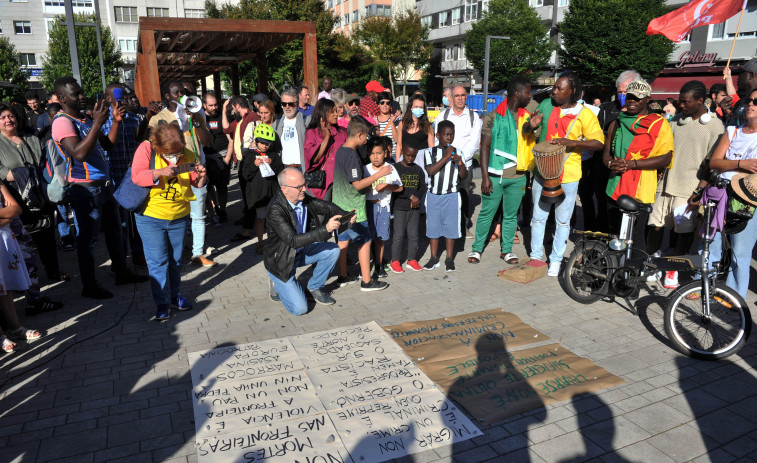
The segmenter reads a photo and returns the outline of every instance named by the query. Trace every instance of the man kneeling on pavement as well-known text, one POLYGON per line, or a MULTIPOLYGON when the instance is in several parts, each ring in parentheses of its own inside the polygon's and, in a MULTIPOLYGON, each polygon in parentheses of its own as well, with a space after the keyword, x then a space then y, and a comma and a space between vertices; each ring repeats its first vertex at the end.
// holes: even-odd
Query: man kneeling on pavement
MULTIPOLYGON (((306 194, 306 184, 303 174, 296 168, 285 168, 278 176, 280 191, 276 192, 268 208, 266 219, 266 226, 268 238, 264 251, 264 265, 270 279, 269 294, 272 300, 282 302, 286 310, 294 315, 304 315, 307 311, 307 296, 295 277, 296 267, 317 264, 307 284, 307 291, 318 304, 332 305, 336 302, 323 288, 340 255, 340 251, 336 243, 327 241, 340 226, 340 218, 347 213, 330 202, 320 200, 306 194), (319 216, 330 217, 324 225, 320 223, 319 216)), ((354 215, 350 222, 356 221, 354 215)))

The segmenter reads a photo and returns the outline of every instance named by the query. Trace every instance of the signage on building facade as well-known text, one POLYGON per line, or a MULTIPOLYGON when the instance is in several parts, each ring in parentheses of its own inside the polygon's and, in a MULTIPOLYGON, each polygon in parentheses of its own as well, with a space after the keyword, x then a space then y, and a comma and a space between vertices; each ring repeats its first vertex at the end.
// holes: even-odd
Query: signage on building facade
POLYGON ((692 52, 688 51, 683 52, 679 57, 676 66, 678 68, 701 66, 712 66, 714 65, 718 55, 717 53, 704 53, 698 50, 692 52))
POLYGON ((32 69, 31 70, 31 74, 29 74, 33 77, 38 77, 42 75, 42 69, 40 68, 34 68, 32 69))

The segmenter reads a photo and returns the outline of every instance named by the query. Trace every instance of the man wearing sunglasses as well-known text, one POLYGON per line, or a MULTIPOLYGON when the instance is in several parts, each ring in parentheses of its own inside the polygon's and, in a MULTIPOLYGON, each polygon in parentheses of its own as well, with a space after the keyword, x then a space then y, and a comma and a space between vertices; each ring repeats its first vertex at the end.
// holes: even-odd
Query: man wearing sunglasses
MULTIPOLYGON (((295 168, 286 168, 278 175, 279 191, 276 191, 267 211, 266 224, 268 240, 264 249, 264 265, 269 277, 269 297, 276 302, 280 301, 288 312, 294 315, 302 315, 308 312, 308 296, 318 304, 331 305, 336 302, 323 288, 340 255, 340 251, 336 243, 328 241, 334 231, 340 229, 340 218, 348 213, 330 202, 321 200, 305 194, 306 186, 303 174, 295 168), (297 267, 314 265, 316 265, 307 285, 307 295, 295 277, 297 267), (325 223, 321 223, 319 216, 330 217, 325 223)), ((353 224, 357 218, 354 214, 349 222, 353 224)))
POLYGON ((748 105, 746 100, 753 91, 757 90, 757 58, 753 58, 739 68, 740 71, 737 82, 737 95, 733 97, 727 97, 722 100, 720 104, 722 109, 726 111, 730 110, 730 113, 725 122, 725 126, 735 126, 739 127, 746 123, 746 118, 745 116, 748 105))
POLYGON ((304 116, 299 110, 298 106, 299 96, 296 88, 290 87, 283 92, 281 96, 281 104, 284 115, 273 123, 273 129, 278 135, 282 144, 282 161, 285 167, 293 167, 302 170, 305 161, 304 156, 304 144, 306 128, 310 120, 309 116, 304 116))

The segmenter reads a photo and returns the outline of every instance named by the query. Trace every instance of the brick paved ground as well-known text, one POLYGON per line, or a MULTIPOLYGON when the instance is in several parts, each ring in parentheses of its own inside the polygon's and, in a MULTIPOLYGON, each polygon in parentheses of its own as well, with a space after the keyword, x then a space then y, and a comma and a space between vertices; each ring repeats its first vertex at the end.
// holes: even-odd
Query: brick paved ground
MULTIPOLYGON (((155 311, 147 284, 116 288, 117 298, 104 304, 81 300, 78 279, 46 288, 48 294, 66 300, 65 310, 27 320, 20 311, 24 325, 47 330, 47 336, 29 345, 27 351, 0 357, 0 448, 0 461, 48 462, 135 461, 196 462, 187 353, 221 345, 250 342, 376 320, 381 325, 460 314, 488 308, 504 307, 580 356, 585 356, 627 381, 623 385, 529 412, 484 429, 483 437, 405 458, 406 462, 553 461, 751 461, 757 448, 757 333, 738 356, 723 362, 702 362, 679 356, 667 344, 662 329, 661 286, 639 301, 640 313, 637 318, 617 304, 602 302, 585 307, 572 302, 551 277, 524 285, 499 280, 495 273, 503 267, 496 249, 490 247, 477 267, 465 262, 471 239, 457 258, 457 273, 433 272, 389 274, 387 291, 365 295, 355 284, 335 291, 336 306, 318 306, 309 314, 297 319, 269 300, 261 257, 254 253, 254 241, 231 247, 227 241, 238 229, 229 224, 219 229, 209 228, 209 245, 219 248, 214 258, 221 264, 211 269, 187 268, 183 278, 183 293, 196 299, 194 310, 180 313, 163 325, 150 321, 155 311)), ((78 273, 74 253, 61 254, 66 272, 78 273)), ((113 279, 106 264, 100 267, 102 284, 113 290, 113 279)), ((238 214, 239 202, 232 207, 232 218, 238 214)), ((752 292, 748 302, 756 314, 752 292)), ((103 242, 97 246, 104 261, 103 242)), ((522 244, 515 249, 524 256, 522 244)))

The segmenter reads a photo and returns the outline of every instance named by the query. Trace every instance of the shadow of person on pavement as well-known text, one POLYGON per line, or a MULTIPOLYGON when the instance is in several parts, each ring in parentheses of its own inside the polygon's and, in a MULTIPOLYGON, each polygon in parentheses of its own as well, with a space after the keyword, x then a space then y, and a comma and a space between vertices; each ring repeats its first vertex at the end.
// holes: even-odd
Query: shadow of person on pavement
POLYGON ((578 455, 559 461, 563 463, 587 461, 595 459, 602 455, 604 460, 621 463, 631 463, 626 458, 615 453, 614 440, 616 436, 616 429, 613 412, 601 397, 592 393, 586 393, 579 396, 574 396, 572 401, 576 414, 578 429, 584 442, 585 454, 578 455))
MULTIPOLYGON (((528 431, 529 427, 545 421, 547 414, 542 400, 537 391, 528 384, 518 368, 513 362, 513 356, 508 352, 504 340, 500 336, 480 336, 476 343, 477 356, 475 369, 470 373, 462 371, 448 392, 448 397, 464 408, 473 416, 472 420, 484 434, 495 424, 503 425, 512 434, 499 449, 501 458, 506 455, 508 461, 530 462, 528 431)), ((475 440, 453 442, 453 461, 466 461, 460 454, 476 447, 475 440)))

